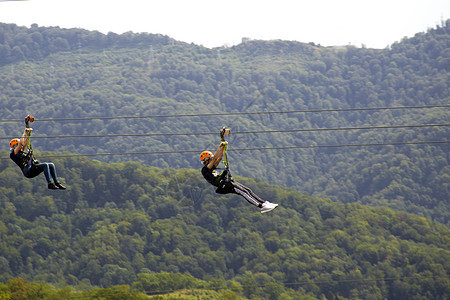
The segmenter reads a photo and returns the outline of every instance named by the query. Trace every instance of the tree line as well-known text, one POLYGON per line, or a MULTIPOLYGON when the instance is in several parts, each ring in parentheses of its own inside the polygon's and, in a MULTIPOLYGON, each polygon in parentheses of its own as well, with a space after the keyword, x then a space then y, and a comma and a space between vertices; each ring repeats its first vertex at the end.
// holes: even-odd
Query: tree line
POLYGON ((88 289, 94 287, 111 288, 117 285, 127 285, 135 291, 150 292, 219 285, 221 291, 247 298, 296 299, 303 297, 330 297, 376 299, 411 299, 417 297, 440 299, 449 292, 449 279, 450 244, 448 227, 421 217, 387 208, 375 208, 354 203, 338 203, 246 178, 237 178, 263 198, 281 204, 275 212, 263 215, 239 196, 217 195, 196 170, 182 169, 159 169, 134 162, 120 163, 105 163, 85 158, 55 159, 59 176, 71 187, 65 191, 48 191, 43 178, 26 179, 10 161, 0 160, 0 264, 1 270, 0 281, 6 284, 19 277, 31 282, 44 282, 58 287, 71 286, 77 289, 88 289), (165 282, 162 288, 155 284, 159 280, 165 282))

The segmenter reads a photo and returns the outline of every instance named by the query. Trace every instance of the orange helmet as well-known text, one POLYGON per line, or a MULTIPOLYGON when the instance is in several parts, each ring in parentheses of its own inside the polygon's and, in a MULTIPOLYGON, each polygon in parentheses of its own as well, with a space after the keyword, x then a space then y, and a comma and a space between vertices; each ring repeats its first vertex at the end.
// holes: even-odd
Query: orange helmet
POLYGON ((203 151, 200 155, 200 159, 203 163, 204 162, 209 159, 213 156, 213 153, 209 151, 203 151))
POLYGON ((12 148, 17 145, 20 141, 18 138, 14 138, 16 139, 12 139, 10 142, 10 147, 12 148))

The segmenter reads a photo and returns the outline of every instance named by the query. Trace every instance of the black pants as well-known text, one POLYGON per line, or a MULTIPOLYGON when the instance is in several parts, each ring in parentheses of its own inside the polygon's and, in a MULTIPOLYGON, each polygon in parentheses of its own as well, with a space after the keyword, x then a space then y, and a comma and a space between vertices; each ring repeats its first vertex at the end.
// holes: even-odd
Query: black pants
POLYGON ((237 182, 231 181, 225 179, 220 182, 220 186, 216 189, 216 193, 224 194, 231 193, 237 194, 243 197, 251 204, 258 207, 262 207, 262 205, 265 201, 260 198, 249 188, 237 182))

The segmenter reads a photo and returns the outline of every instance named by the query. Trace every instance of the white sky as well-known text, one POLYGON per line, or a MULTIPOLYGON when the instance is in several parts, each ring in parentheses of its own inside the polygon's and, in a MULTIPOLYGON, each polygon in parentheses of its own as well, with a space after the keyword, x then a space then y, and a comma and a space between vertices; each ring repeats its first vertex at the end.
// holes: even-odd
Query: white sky
POLYGON ((120 34, 127 31, 142 32, 167 35, 177 40, 212 48, 225 45, 232 46, 240 43, 243 37, 266 40, 277 39, 304 42, 312 42, 326 46, 351 44, 359 47, 363 44, 369 48, 383 48, 405 37, 410 37, 419 32, 424 32, 429 28, 433 28, 450 18, 450 0, 44 0, 10 1, 0 0, 0 22, 28 26, 35 23, 41 26, 58 26, 62 28, 80 28, 99 31, 104 33, 113 32, 120 34))

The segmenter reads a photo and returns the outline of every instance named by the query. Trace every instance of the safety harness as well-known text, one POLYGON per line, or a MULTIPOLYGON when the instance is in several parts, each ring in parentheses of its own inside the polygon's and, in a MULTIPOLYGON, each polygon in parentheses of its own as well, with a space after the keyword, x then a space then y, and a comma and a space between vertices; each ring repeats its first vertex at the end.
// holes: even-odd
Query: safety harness
MULTIPOLYGON (((229 170, 229 163, 227 157, 227 148, 228 144, 225 144, 224 147, 223 161, 222 161, 225 167, 225 169, 222 173, 220 177, 220 179, 221 185, 225 185, 229 182, 233 181, 232 176, 229 170)), ((230 133, 230 129, 223 127, 220 131, 220 137, 222 142, 225 142, 225 135, 229 135, 230 133)))

